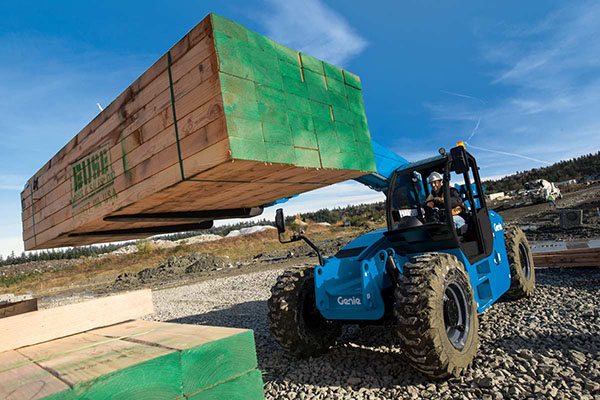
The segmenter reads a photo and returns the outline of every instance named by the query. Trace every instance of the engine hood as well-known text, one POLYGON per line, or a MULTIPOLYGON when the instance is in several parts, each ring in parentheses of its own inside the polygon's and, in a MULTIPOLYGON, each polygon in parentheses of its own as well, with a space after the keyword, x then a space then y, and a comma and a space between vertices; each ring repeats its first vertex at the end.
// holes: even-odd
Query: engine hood
POLYGON ((356 260, 360 260, 366 257, 368 257, 374 248, 381 249, 380 242, 383 240, 387 242, 387 240, 384 236, 383 233, 387 231, 386 229, 380 229, 378 230, 372 231, 357 238, 350 242, 335 254, 334 257, 339 259, 352 258, 356 260))

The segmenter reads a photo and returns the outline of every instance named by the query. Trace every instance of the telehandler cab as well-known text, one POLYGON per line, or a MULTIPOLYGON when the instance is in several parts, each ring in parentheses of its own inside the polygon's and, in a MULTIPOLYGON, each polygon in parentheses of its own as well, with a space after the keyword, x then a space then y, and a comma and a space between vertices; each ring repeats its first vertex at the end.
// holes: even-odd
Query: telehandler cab
POLYGON ((532 256, 524 233, 517 227, 505 227, 501 216, 493 211, 488 211, 476 161, 460 144, 447 153, 443 148, 437 156, 409 164, 400 157, 383 157, 379 146, 376 161, 380 174, 373 174, 356 180, 386 194, 387 229, 375 230, 355 239, 333 256, 323 259, 317 247, 303 235, 294 234, 288 242, 282 242, 281 235, 285 230, 283 210, 277 209, 276 223, 281 243, 304 240, 315 249, 319 259, 319 265, 286 272, 278 278, 268 302, 271 331, 277 342, 288 352, 297 357, 313 357, 322 354, 335 344, 343 324, 373 324, 394 322, 404 353, 416 369, 429 376, 439 378, 459 375, 471 365, 478 348, 478 314, 483 312, 502 296, 512 299, 532 296, 535 289, 535 274, 532 256), (426 203, 432 188, 425 179, 434 171, 443 176, 443 207, 428 207, 426 203), (464 207, 459 212, 450 206, 452 179, 463 183, 456 186, 464 207), (460 227, 454 222, 457 212, 465 222, 460 227))

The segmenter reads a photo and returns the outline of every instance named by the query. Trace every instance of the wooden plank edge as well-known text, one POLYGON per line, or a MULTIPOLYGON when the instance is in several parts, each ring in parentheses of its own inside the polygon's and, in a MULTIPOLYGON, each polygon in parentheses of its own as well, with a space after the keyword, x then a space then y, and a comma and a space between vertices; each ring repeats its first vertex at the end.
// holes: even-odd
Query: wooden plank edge
POLYGON ((82 302, 18 315, 0 319, 0 335, 3 339, 0 343, 0 352, 10 350, 43 342, 127 320, 141 317, 153 313, 152 294, 151 290, 147 289, 113 296, 104 297, 82 302))

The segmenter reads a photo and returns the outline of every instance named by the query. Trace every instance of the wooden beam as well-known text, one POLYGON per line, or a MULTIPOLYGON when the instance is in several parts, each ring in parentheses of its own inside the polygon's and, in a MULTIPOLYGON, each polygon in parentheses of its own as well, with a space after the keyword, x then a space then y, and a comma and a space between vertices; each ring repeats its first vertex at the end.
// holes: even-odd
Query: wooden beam
POLYGON ((104 337, 87 333, 82 333, 19 349, 17 351, 47 370, 53 371, 72 387, 77 398, 87 399, 110 398, 154 398, 174 399, 182 396, 179 367, 179 355, 171 349, 149 346, 125 340, 108 340, 104 337))
POLYGON ((535 267, 600 267, 600 249, 594 248, 590 248, 588 249, 578 249, 557 251, 539 252, 532 252, 535 267))
MULTIPOLYGON (((126 173, 133 175, 136 169, 143 168, 146 174, 156 173, 156 169, 150 169, 146 164, 150 161, 153 165, 162 164, 157 168, 164 168, 177 161, 175 133, 172 123, 172 114, 157 113, 156 117, 134 132, 140 132, 136 143, 129 143, 129 138, 138 136, 132 133, 120 142, 115 138, 110 151, 112 161, 111 166, 116 177, 126 173), (126 163, 128 170, 123 170, 126 163), (122 157, 126 159, 125 164, 122 157)), ((201 84, 197 88, 205 97, 198 99, 199 106, 189 115, 182 109, 180 119, 183 124, 180 137, 182 148, 186 148, 184 142, 189 141, 196 142, 196 137, 204 134, 200 130, 222 114, 222 99, 216 88, 217 80, 213 78, 201 84)), ((70 207, 71 201, 71 178, 70 171, 65 167, 66 174, 57 186, 35 203, 33 209, 34 217, 24 221, 24 230, 30 227, 35 219, 37 234, 39 224, 62 209, 70 207)), ((222 129, 218 132, 223 136, 227 132, 222 129)), ((133 180, 130 185, 134 184, 133 180)))
POLYGON ((6 352, 0 353, 0 398, 7 400, 16 400, 27 399, 31 400, 47 398, 51 395, 53 399, 71 399, 69 385, 38 365, 30 362, 29 359, 15 351, 11 350, 6 352))
POLYGON ((72 304, 23 314, 0 319, 0 352, 15 349, 74 334, 99 327, 105 326, 140 317, 153 313, 152 295, 150 290, 141 290, 118 295, 100 298, 80 303, 72 304))
POLYGON ((0 318, 4 318, 21 314, 38 310, 38 306, 36 298, 17 302, 0 305, 0 318))

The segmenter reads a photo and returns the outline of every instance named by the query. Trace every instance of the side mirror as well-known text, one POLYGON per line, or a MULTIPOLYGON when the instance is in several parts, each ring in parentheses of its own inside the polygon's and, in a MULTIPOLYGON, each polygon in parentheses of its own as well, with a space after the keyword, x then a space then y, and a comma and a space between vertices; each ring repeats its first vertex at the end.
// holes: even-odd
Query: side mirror
POLYGON ((460 146, 458 146, 451 149, 451 154, 453 166, 454 171, 458 174, 463 174, 469 171, 469 168, 466 154, 464 148, 460 146))
POLYGON ((275 222, 278 232, 278 234, 281 234, 285 232, 285 220, 284 218, 283 209, 280 208, 276 210, 275 222))

